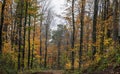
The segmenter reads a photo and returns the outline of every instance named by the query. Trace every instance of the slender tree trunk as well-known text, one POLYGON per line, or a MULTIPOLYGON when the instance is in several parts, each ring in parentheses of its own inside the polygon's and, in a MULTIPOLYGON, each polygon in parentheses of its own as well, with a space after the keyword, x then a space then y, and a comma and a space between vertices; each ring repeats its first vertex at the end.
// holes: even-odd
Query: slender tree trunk
POLYGON ((73 0, 72 1, 72 24, 73 28, 72 37, 72 44, 71 45, 72 51, 71 55, 72 53, 71 57, 72 56, 71 69, 72 70, 74 70, 74 63, 75 57, 74 59, 75 55, 74 48, 75 34, 75 26, 74 13, 74 5, 75 1, 73 0))
POLYGON ((42 26, 43 18, 41 14, 40 23, 40 68, 42 65, 42 26))
POLYGON ((92 39, 92 44, 93 42, 92 49, 92 56, 93 54, 92 59, 94 60, 96 52, 96 30, 97 20, 98 10, 98 6, 99 0, 94 0, 94 9, 93 22, 93 26, 92 39))
POLYGON ((22 23, 23 11, 23 0, 21 0, 20 3, 20 23, 18 29, 19 27, 19 42, 18 55, 18 70, 20 70, 20 65, 21 65, 20 61, 21 55, 20 55, 22 47, 21 49, 22 44, 21 40, 22 42, 22 32, 21 34, 22 28, 22 23))
POLYGON ((6 0, 3 0, 3 2, 1 10, 1 15, 0 28, 0 56, 2 53, 2 32, 4 20, 4 13, 6 2, 6 0))
MULTIPOLYGON (((15 23, 14 25, 14 20, 10 21, 12 22, 11 29, 11 37, 10 35, 11 43, 11 50, 13 50, 14 40, 14 30, 15 32, 14 27, 15 23)), ((13 10, 12 6, 13 2, 10 7, 11 7, 11 17, 13 17, 13 13, 12 10, 13 10)))
POLYGON ((48 42, 47 44, 48 38, 48 24, 46 24, 46 36, 45 40, 46 38, 45 43, 45 52, 44 65, 45 69, 47 66, 47 51, 48 47, 47 49, 48 45, 48 42))
POLYGON ((119 38, 119 45, 120 43, 120 0, 119 3, 119 30, 118 34, 119 38))
POLYGON ((35 47, 34 49, 35 45, 34 43, 35 39, 35 26, 36 16, 34 19, 34 24, 33 37, 33 41, 32 48, 32 52, 31 65, 31 70, 33 67, 33 61, 34 55, 34 51, 35 47))
POLYGON ((26 37, 26 27, 27 21, 27 17, 28 13, 27 15, 28 9, 28 3, 29 2, 25 1, 26 4, 25 9, 25 15, 24 28, 24 32, 23 39, 23 43, 22 56, 22 68, 24 71, 24 65, 25 53, 25 49, 26 43, 25 45, 26 37))
POLYGON ((30 43, 30 33, 31 27, 30 29, 31 21, 31 15, 29 13, 29 20, 28 29, 29 27, 28 32, 28 70, 30 67, 30 52, 31 54, 30 50, 30 46, 31 48, 30 43))
POLYGON ((80 18, 81 25, 80 28, 81 28, 80 35, 80 43, 79 56, 79 70, 81 68, 82 60, 82 55, 83 43, 83 34, 84 22, 84 16, 85 4, 85 0, 82 0, 82 5, 80 18))

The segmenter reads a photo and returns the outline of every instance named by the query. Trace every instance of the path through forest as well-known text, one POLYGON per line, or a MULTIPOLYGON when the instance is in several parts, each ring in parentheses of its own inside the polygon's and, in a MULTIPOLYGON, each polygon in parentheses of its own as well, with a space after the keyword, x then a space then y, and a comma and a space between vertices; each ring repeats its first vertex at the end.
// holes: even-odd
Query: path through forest
MULTIPOLYGON (((61 70, 47 70, 49 71, 37 72, 31 73, 34 74, 63 74, 63 71, 61 70)), ((29 74, 31 74, 30 72, 29 74)), ((27 74, 28 74, 28 73, 27 72, 27 74)))
MULTIPOLYGON (((102 71, 97 71, 90 73, 83 72, 85 73, 82 74, 120 74, 120 67, 118 66, 114 68, 113 66, 109 66, 109 67, 102 71)), ((48 70, 50 71, 37 72, 31 74, 64 74, 64 71, 60 70, 48 70)), ((70 74, 72 74, 71 72, 70 74)))

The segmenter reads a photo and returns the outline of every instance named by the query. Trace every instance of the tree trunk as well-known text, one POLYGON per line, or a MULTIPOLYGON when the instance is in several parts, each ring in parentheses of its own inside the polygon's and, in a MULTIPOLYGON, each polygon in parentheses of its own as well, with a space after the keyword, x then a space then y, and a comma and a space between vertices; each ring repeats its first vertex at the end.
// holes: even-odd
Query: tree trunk
POLYGON ((97 20, 98 10, 98 6, 99 0, 94 0, 94 7, 93 20, 93 26, 92 39, 92 44, 93 42, 92 49, 92 56, 93 54, 92 59, 94 60, 96 52, 96 30, 97 20))
POLYGON ((40 22, 40 68, 42 65, 42 29, 43 17, 42 16, 44 15, 41 15, 40 22))
POLYGON ((32 48, 32 52, 31 65, 31 70, 33 67, 33 61, 34 55, 34 51, 35 47, 34 49, 35 45, 34 43, 35 39, 35 26, 36 16, 34 19, 34 24, 33 37, 33 41, 32 48))
POLYGON ((74 2, 76 1, 72 0, 72 24, 73 28, 72 37, 72 42, 71 46, 72 50, 71 56, 72 56, 71 69, 74 70, 74 59, 75 61, 74 56, 75 56, 74 51, 74 47, 75 35, 75 26, 74 13, 74 2))
POLYGON ((44 64, 45 69, 47 66, 47 52, 48 42, 47 44, 48 38, 48 24, 46 24, 46 36, 45 40, 46 38, 45 43, 45 53, 44 64))
POLYGON ((81 68, 82 60, 82 55, 83 43, 83 34, 84 22, 84 17, 85 5, 85 0, 82 0, 82 5, 80 18, 81 25, 80 28, 81 28, 80 35, 80 43, 79 56, 79 70, 81 68))
POLYGON ((25 15, 24 28, 24 32, 23 39, 23 43, 22 56, 22 68, 24 71, 24 65, 25 53, 25 49, 26 43, 25 45, 26 37, 26 27, 27 21, 27 17, 28 13, 27 15, 28 9, 28 2, 26 0, 25 4, 26 2, 25 11, 25 15))
POLYGON ((18 55, 18 70, 20 70, 20 65, 21 65, 20 61, 21 55, 20 56, 21 51, 22 47, 21 49, 22 44, 21 40, 22 42, 22 31, 21 33, 22 29, 22 23, 23 11, 23 0, 21 0, 20 3, 20 23, 18 29, 19 27, 19 42, 18 55))
POLYGON ((118 0, 114 0, 113 3, 113 39, 115 42, 116 44, 118 41, 118 0))
POLYGON ((104 47, 104 43, 105 31, 105 24, 104 26, 105 23, 103 22, 109 18, 107 18, 108 14, 109 2, 109 0, 103 0, 102 7, 102 12, 101 21, 102 19, 101 29, 102 35, 101 33, 101 38, 100 42, 101 40, 100 45, 100 54, 103 54, 104 47))
POLYGON ((3 0, 3 2, 1 10, 1 15, 0 28, 0 56, 2 53, 2 32, 4 20, 4 13, 6 2, 6 0, 3 0))
POLYGON ((30 29, 31 21, 31 15, 29 13, 29 18, 28 31, 28 70, 30 67, 30 46, 31 48, 30 43, 30 33, 31 27, 30 29))

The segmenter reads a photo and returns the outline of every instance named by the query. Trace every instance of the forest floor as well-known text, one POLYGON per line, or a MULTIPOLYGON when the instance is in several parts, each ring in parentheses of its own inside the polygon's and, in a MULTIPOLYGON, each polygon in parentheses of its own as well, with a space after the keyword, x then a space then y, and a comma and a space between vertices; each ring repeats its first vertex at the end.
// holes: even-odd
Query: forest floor
MULTIPOLYGON (((96 71, 97 72, 87 73, 87 72, 85 72, 83 74, 120 74, 120 67, 113 68, 112 66, 111 67, 109 67, 102 71, 96 71)), ((35 72, 31 74, 65 74, 64 71, 61 70, 50 70, 51 71, 35 72)), ((69 74, 73 74, 73 73, 69 73, 69 74)), ((75 74, 75 73, 74 74, 75 74)))
POLYGON ((31 73, 34 74, 63 74, 63 71, 61 70, 51 70, 49 71, 39 72, 31 73))
POLYGON ((109 66, 109 67, 102 71, 98 71, 90 73, 87 73, 87 72, 83 74, 120 74, 120 66, 114 68, 111 66, 109 66))
MULTIPOLYGON (((105 69, 105 70, 102 71, 96 71, 91 73, 84 72, 82 74, 120 74, 120 66, 114 68, 112 66, 105 69)), ((25 73, 18 73, 18 74, 66 74, 66 73, 64 73, 64 71, 63 70, 47 70, 47 71, 42 71, 42 72, 33 72, 33 73, 30 72, 25 72, 25 73)), ((76 73, 67 73, 67 74, 76 74, 76 73)), ((0 72, 0 74, 4 74, 4 73, 0 72)), ((77 73, 77 74, 79 74, 77 73)))

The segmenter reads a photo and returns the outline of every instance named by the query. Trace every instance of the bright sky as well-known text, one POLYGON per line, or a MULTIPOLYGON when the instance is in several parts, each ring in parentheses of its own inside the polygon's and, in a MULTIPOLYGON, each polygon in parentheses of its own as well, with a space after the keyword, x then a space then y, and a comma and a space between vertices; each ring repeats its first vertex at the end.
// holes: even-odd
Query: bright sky
MULTIPOLYGON (((63 13, 65 6, 64 8, 65 0, 52 0, 51 5, 53 8, 52 8, 54 13, 58 15, 61 15, 63 13)), ((53 29, 56 29, 58 23, 59 24, 63 24, 64 20, 58 17, 54 17, 54 22, 53 20, 52 24, 51 28, 53 29)))
POLYGON ((63 10, 62 9, 64 8, 65 0, 52 0, 52 2, 51 3, 54 8, 53 8, 57 14, 61 14, 63 10))

